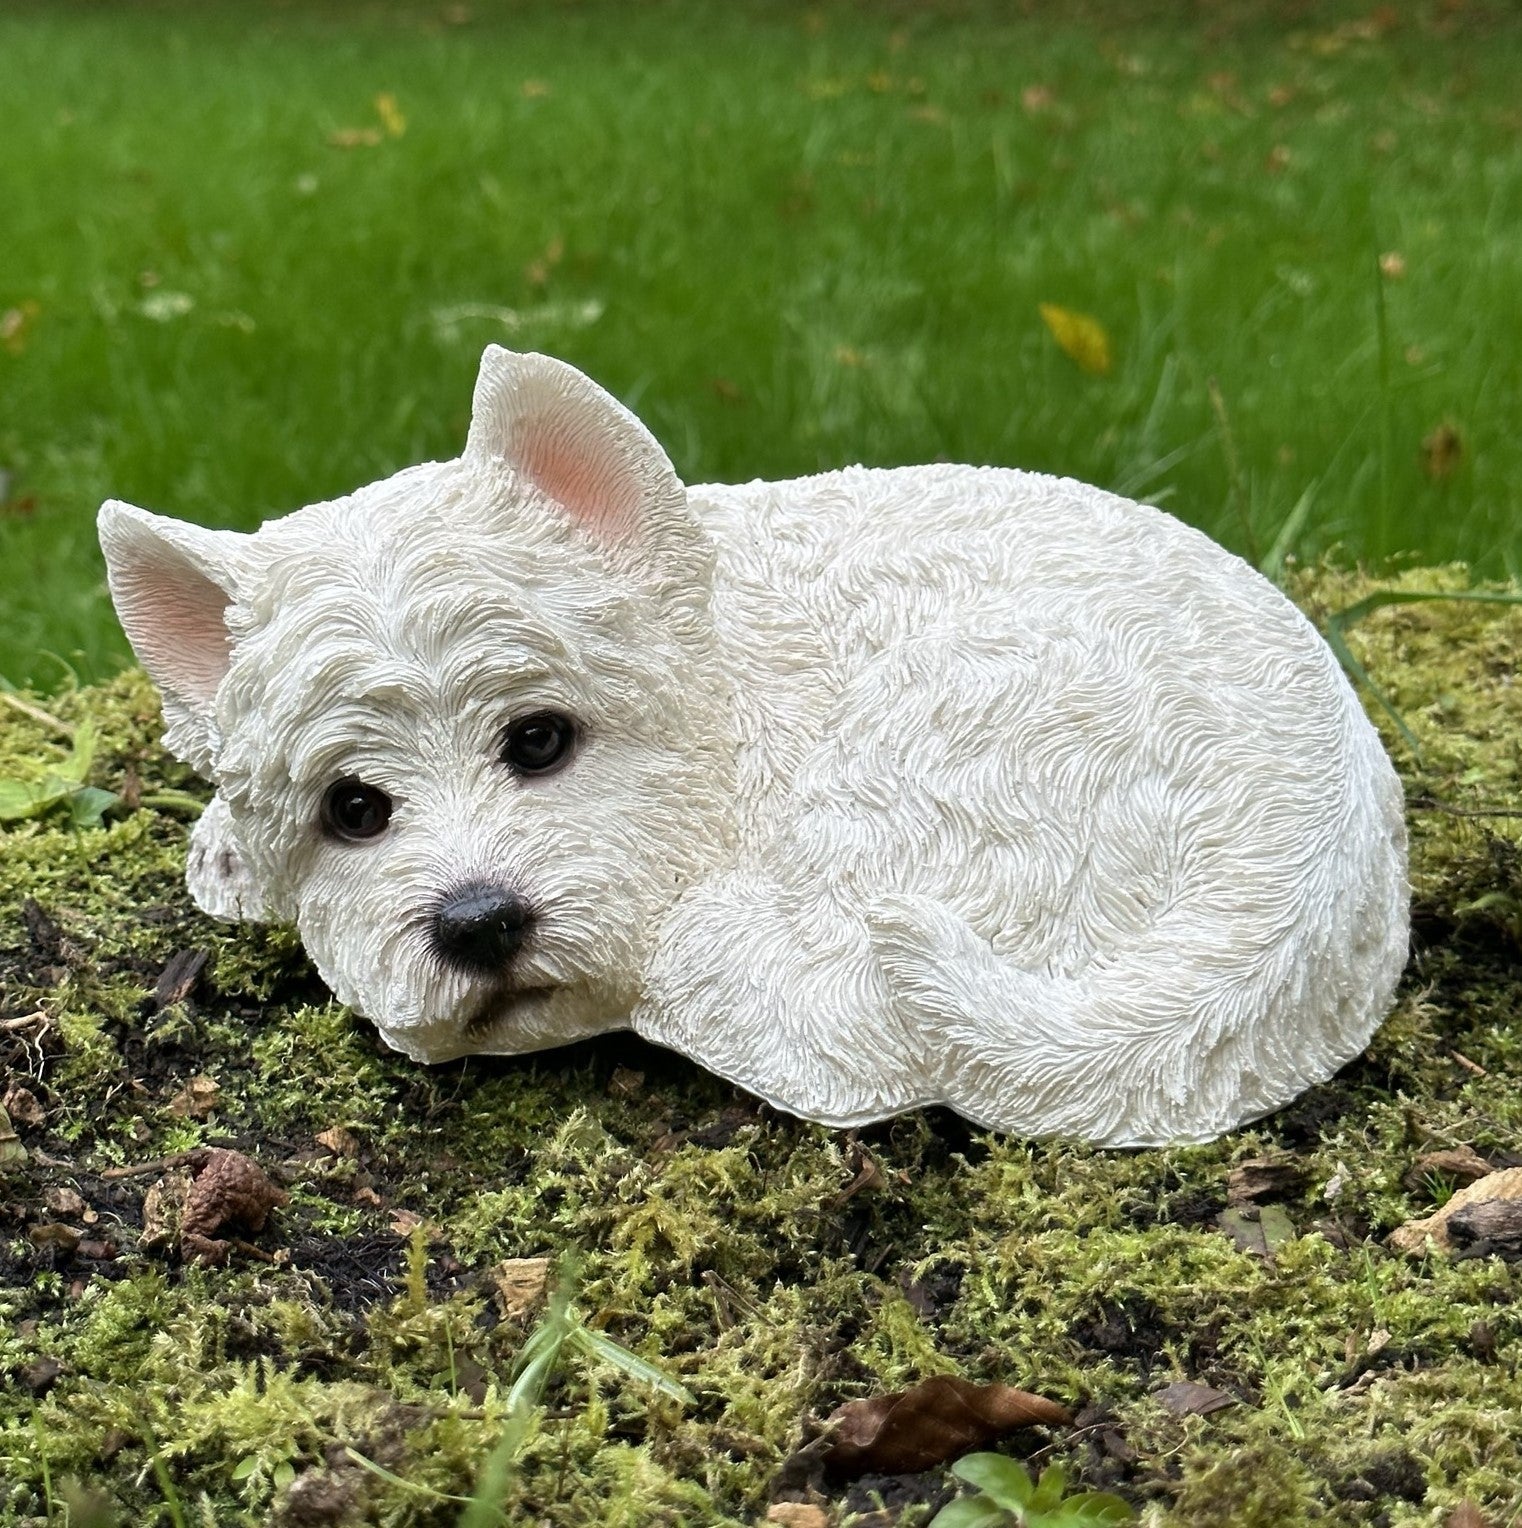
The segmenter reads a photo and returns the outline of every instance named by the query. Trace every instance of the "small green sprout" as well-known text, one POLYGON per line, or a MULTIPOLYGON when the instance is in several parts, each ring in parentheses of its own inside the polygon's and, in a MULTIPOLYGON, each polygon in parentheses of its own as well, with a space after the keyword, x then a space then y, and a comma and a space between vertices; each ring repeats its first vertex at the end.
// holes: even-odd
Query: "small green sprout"
POLYGON ((66 805, 75 827, 99 827, 105 812, 121 800, 115 793, 87 785, 85 780, 94 758, 95 732, 93 725, 85 718, 73 729, 68 753, 62 761, 47 767, 33 781, 0 777, 0 822, 17 821, 39 816, 60 805, 66 805))
POLYGON ((1133 1513, 1128 1504, 1110 1492, 1084 1492, 1063 1499, 1067 1473, 1056 1463, 1045 1468, 1036 1482, 1020 1462, 992 1452, 966 1455, 953 1466, 953 1474, 974 1486, 979 1494, 959 1498, 938 1513, 929 1528, 1086 1528, 1131 1520, 1133 1513))

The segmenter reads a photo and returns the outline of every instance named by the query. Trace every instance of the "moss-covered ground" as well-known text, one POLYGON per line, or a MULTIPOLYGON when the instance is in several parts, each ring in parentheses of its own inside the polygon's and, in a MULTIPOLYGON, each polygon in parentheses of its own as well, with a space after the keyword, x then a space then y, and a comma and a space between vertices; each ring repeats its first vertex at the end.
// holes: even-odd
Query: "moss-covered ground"
MULTIPOLYGON (((182 888, 185 813, 142 806, 78 831, 57 815, 0 829, 0 1054, 16 1115, 0 1178, 0 1523, 454 1524, 504 1426, 506 1384, 535 1314, 508 1314, 491 1272, 502 1260, 579 1253, 575 1302, 584 1320, 688 1386, 687 1406, 578 1353, 553 1373, 506 1486, 506 1521, 555 1525, 756 1523, 779 1497, 815 1500, 836 1524, 922 1524, 952 1492, 946 1472, 835 1483, 798 1451, 836 1404, 943 1372, 1022 1385, 1073 1405, 1083 1426, 1005 1443, 1128 1498, 1153 1525, 1430 1524, 1468 1496, 1498 1525, 1522 1512, 1519 1267, 1495 1255, 1409 1259, 1385 1248, 1386 1233, 1438 1204, 1453 1185, 1410 1172, 1424 1152, 1467 1144, 1498 1167, 1522 1162, 1522 815, 1522 608, 1451 602, 1383 609, 1355 627, 1351 641, 1424 745, 1423 768, 1404 753, 1414 851, 1415 955, 1396 1010, 1364 1057, 1282 1113, 1205 1148, 1118 1153, 987 1136, 944 1114, 914 1114, 851 1137, 778 1116, 670 1054, 618 1037, 525 1060, 476 1060, 429 1070, 392 1055, 326 995, 288 932, 223 928, 196 914, 182 888), (203 1268, 143 1242, 143 1200, 156 1174, 107 1175, 202 1145, 230 1145, 259 1160, 291 1197, 223 1268, 203 1268), (1246 1251, 1218 1222, 1233 1165, 1264 1156, 1282 1164, 1269 1253, 1246 1251), (1152 1396, 1185 1377, 1236 1399, 1211 1415, 1174 1418, 1152 1396), (187 950, 208 957, 193 987, 159 978, 187 950)), ((92 782, 134 796, 193 785, 159 748, 155 695, 139 674, 49 702, 67 722, 90 716, 103 735, 92 782)), ((28 716, 0 707, 0 776, 59 758, 59 739, 28 716)), ((1357 574, 1303 575, 1296 592, 1318 618, 1368 592, 1357 574)), ((1459 569, 1404 574, 1407 587, 1464 587, 1459 569)))

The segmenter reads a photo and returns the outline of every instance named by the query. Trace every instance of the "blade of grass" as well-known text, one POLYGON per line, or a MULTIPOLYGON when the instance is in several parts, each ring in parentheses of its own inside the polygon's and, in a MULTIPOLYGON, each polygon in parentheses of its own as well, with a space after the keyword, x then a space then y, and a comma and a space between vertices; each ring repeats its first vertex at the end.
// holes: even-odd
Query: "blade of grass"
POLYGON ((1522 604, 1522 593, 1506 593, 1495 591, 1461 592, 1381 590, 1328 617, 1326 640, 1344 667, 1366 690, 1391 720, 1419 766, 1425 770, 1425 762, 1419 743, 1397 708, 1352 652, 1346 640, 1346 629, 1377 609, 1392 606, 1432 602, 1462 602, 1522 604))
POLYGON ((1258 568, 1261 573, 1277 584, 1282 581, 1284 561, 1300 537, 1314 504, 1319 481, 1312 481, 1286 516, 1258 568))
POLYGON ((409 1481, 352 1448, 345 1446, 345 1457, 361 1468, 392 1485, 437 1501, 464 1504, 468 1505, 472 1499, 444 1492, 422 1483, 409 1481))
POLYGON ((596 1358, 685 1405, 695 1404, 695 1397, 682 1384, 656 1365, 631 1351, 604 1335, 578 1324, 570 1334, 570 1342, 588 1355, 596 1358))

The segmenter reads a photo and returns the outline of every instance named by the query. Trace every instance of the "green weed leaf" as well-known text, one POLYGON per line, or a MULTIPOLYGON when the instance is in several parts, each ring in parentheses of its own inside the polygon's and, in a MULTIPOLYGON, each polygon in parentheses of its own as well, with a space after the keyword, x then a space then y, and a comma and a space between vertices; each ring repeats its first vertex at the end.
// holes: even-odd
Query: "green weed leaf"
POLYGON ((1066 1485, 1066 1473, 1060 1464, 1053 1464, 1044 1469, 1029 1500, 1029 1508, 1032 1514, 1043 1514, 1051 1511, 1061 1502, 1066 1485))
POLYGON ((1134 1515, 1132 1508, 1120 1497, 1108 1492, 1084 1492, 1069 1498, 1061 1504, 1058 1514, 1051 1519, 1054 1528, 1060 1523, 1062 1528, 1087 1528, 1091 1525, 1100 1525, 1130 1521, 1134 1515))
POLYGON ((578 1325, 571 1332, 571 1341, 588 1354, 685 1405, 694 1404, 696 1399, 684 1386, 656 1365, 625 1348, 603 1334, 578 1325))
POLYGON ((942 1509, 930 1523, 929 1528, 1005 1528, 1012 1520, 1009 1514, 988 1497, 980 1495, 960 1498, 942 1509))
MULTIPOLYGON (((952 1466, 952 1473, 975 1487, 1003 1508, 1013 1511, 1034 1505, 1037 1489, 1025 1467, 1017 1461, 1001 1454, 985 1452, 966 1455, 952 1466)), ((1062 1484, 1059 1471, 1057 1490, 1055 1499, 1060 1499, 1062 1484)), ((1043 1484, 1051 1472, 1043 1476, 1043 1484)))

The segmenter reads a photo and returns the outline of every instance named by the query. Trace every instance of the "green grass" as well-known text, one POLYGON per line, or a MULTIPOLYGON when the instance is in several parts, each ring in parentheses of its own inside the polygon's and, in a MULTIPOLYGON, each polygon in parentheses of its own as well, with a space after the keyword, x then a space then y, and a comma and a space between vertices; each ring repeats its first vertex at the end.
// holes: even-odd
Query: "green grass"
POLYGON ((592 372, 645 415, 688 480, 788 475, 847 463, 959 458, 1069 473, 1161 502, 1241 550, 1265 552, 1309 492, 1294 538, 1303 554, 1340 540, 1360 556, 1464 557, 1486 574, 1517 573, 1522 485, 1522 106, 1522 23, 1512 7, 1404 5, 1387 33, 1344 8, 1228 3, 1182 18, 1177 6, 965 5, 571 4, 441 4, 316 8, 269 4, 0 7, 0 310, 23 316, 0 343, 0 464, 11 481, 0 519, 0 676, 56 685, 62 658, 89 679, 113 671, 126 653, 104 594, 91 517, 105 495, 237 527, 460 447, 477 354, 491 340, 557 352, 592 372), (1042 301, 1093 314, 1111 333, 1112 374, 1089 377, 1059 351, 1037 315, 1042 301), (1424 473, 1422 441, 1446 421, 1463 440, 1456 468, 1437 480, 1424 473), (387 134, 375 102, 391 94, 406 131, 387 134), (334 146, 344 129, 379 130, 374 145, 334 146), (1379 255, 1394 251, 1405 274, 1380 276, 1379 255))

